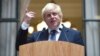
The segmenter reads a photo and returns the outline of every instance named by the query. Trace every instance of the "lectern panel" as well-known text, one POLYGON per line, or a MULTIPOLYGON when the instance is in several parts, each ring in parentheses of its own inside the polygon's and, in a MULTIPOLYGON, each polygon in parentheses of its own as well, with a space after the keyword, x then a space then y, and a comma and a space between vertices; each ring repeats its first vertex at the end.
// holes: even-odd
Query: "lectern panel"
POLYGON ((72 43, 60 41, 39 41, 41 42, 36 42, 27 44, 20 46, 19 55, 20 56, 84 56, 84 46, 79 45, 72 43))

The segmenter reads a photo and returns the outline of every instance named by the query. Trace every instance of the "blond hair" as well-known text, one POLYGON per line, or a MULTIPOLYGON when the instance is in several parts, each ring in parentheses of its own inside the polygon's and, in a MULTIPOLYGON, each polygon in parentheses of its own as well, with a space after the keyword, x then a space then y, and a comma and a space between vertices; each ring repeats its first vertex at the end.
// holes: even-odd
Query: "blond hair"
POLYGON ((60 5, 53 3, 47 3, 42 10, 42 15, 44 19, 44 15, 46 12, 51 10, 54 9, 56 13, 57 12, 61 17, 63 16, 60 5))

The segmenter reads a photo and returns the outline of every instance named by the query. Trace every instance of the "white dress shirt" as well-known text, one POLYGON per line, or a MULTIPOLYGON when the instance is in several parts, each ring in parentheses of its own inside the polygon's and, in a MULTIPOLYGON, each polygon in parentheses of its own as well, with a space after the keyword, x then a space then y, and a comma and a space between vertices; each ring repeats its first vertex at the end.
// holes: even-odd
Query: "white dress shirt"
MULTIPOLYGON (((54 41, 58 41, 61 33, 61 30, 58 28, 63 28, 62 27, 61 23, 59 26, 56 30, 57 32, 55 38, 56 36, 56 40, 54 41)), ((51 36, 50 31, 51 33, 51 29, 48 29, 49 35, 49 39, 47 40, 52 41, 50 38, 51 36)))

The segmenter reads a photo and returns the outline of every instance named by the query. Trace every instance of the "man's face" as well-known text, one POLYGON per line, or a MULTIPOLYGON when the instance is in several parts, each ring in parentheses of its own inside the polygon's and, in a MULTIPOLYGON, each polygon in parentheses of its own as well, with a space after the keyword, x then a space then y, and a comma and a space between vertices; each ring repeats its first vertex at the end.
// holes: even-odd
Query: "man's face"
POLYGON ((56 12, 52 10, 47 12, 44 14, 44 20, 50 29, 56 29, 59 25, 62 20, 62 19, 61 15, 60 15, 56 12))

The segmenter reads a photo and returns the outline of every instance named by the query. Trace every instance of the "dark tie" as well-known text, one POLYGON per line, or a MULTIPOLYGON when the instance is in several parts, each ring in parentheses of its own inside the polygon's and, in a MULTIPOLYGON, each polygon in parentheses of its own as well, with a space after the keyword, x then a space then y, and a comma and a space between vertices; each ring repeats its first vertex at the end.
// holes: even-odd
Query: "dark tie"
POLYGON ((55 30, 51 30, 50 34, 51 34, 50 40, 55 41, 56 39, 56 35, 57 31, 55 30))

